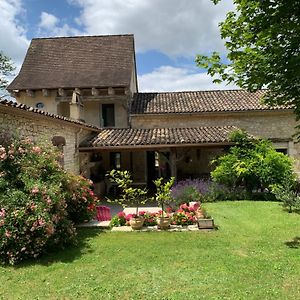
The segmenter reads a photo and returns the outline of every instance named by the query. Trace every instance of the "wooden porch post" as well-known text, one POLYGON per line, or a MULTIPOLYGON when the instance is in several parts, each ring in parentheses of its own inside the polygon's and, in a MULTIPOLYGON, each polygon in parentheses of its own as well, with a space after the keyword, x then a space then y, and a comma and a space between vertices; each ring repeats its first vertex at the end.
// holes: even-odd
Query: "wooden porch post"
POLYGON ((176 149, 172 149, 171 147, 170 154, 170 161, 169 159, 170 165, 171 177, 175 177, 175 182, 177 178, 177 156, 176 149))

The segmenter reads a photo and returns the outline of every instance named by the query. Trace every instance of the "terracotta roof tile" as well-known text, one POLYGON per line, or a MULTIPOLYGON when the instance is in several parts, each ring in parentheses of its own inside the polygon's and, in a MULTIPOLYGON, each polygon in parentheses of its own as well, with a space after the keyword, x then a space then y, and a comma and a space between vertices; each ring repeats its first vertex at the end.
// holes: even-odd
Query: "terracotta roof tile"
POLYGON ((261 103, 261 99, 265 92, 266 91, 261 90, 254 93, 251 93, 244 90, 219 90, 217 91, 202 91, 180 92, 148 93, 137 93, 134 97, 131 109, 131 114, 154 114, 177 113, 190 113, 213 112, 226 112, 260 110, 270 110, 287 109, 287 107, 280 106, 270 107, 261 103))
POLYGON ((82 126, 99 131, 99 128, 95 126, 79 121, 70 119, 62 116, 46 112, 36 108, 30 107, 24 104, 22 104, 12 101, 4 100, 0 100, 0 109, 1 111, 1 107, 10 107, 23 111, 30 112, 34 114, 37 114, 55 119, 60 120, 74 124, 82 126))
POLYGON ((107 36, 87 36, 73 37, 43 38, 33 39, 28 49, 26 56, 19 74, 8 87, 8 90, 40 89, 45 88, 51 89, 58 88, 71 88, 119 86, 129 86, 133 67, 134 47, 134 39, 133 35, 109 35, 107 36))
POLYGON ((118 147, 122 148, 138 146, 173 145, 199 144, 216 143, 224 143, 229 142, 228 137, 229 133, 237 128, 234 126, 217 126, 213 127, 182 128, 160 128, 146 129, 124 128, 113 128, 101 129, 100 133, 95 137, 82 143, 79 147, 86 148, 84 147, 107 148, 118 147))

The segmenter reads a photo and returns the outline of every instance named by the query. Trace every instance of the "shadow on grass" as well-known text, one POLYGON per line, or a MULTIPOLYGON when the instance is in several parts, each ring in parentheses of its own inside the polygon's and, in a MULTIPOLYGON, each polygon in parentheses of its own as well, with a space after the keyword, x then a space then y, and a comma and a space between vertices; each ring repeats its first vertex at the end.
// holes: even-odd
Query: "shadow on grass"
POLYGON ((77 240, 76 244, 68 246, 63 249, 55 250, 46 253, 34 260, 34 259, 27 260, 15 266, 15 268, 24 268, 36 265, 41 265, 48 266, 52 264, 61 262, 64 263, 71 263, 75 260, 79 259, 83 255, 87 253, 92 253, 93 251, 89 243, 90 239, 94 238, 105 233, 106 232, 98 229, 88 228, 78 228, 77 231, 77 240))
POLYGON ((290 248, 295 249, 296 249, 300 248, 300 237, 295 237, 294 239, 290 241, 286 241, 285 244, 286 245, 290 248))

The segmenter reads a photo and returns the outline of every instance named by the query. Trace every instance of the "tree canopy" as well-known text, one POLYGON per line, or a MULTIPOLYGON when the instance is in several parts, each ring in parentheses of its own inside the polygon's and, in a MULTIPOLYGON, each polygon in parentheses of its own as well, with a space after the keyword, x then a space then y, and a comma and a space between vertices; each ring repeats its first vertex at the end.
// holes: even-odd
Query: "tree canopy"
POLYGON ((0 51, 0 92, 5 89, 8 83, 7 76, 13 75, 12 74, 12 72, 15 68, 9 57, 8 57, 5 55, 0 51))
MULTIPOLYGON (((213 52, 211 56, 201 55, 197 55, 196 62, 198 66, 206 68, 211 76, 218 76, 213 82, 219 82, 224 81, 228 83, 233 83, 250 91, 255 91, 263 88, 267 88, 266 94, 263 99, 265 103, 272 105, 293 105, 298 120, 300 117, 300 0, 233 0, 236 10, 228 12, 225 20, 219 24, 222 39, 224 39, 227 52, 225 63, 223 62, 219 53, 213 52)), ((222 0, 211 0, 216 4, 222 0)))

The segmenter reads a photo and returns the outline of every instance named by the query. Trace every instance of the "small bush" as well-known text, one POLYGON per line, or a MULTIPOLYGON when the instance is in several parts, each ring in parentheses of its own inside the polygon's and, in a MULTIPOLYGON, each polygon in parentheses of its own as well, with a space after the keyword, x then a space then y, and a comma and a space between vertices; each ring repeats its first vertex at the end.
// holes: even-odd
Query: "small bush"
POLYGON ((299 210, 300 208, 300 196, 298 192, 295 188, 295 183, 294 185, 289 183, 290 182, 286 182, 282 185, 276 185, 272 186, 272 192, 275 196, 277 200, 282 202, 283 207, 287 209, 290 213, 294 210, 299 210))

